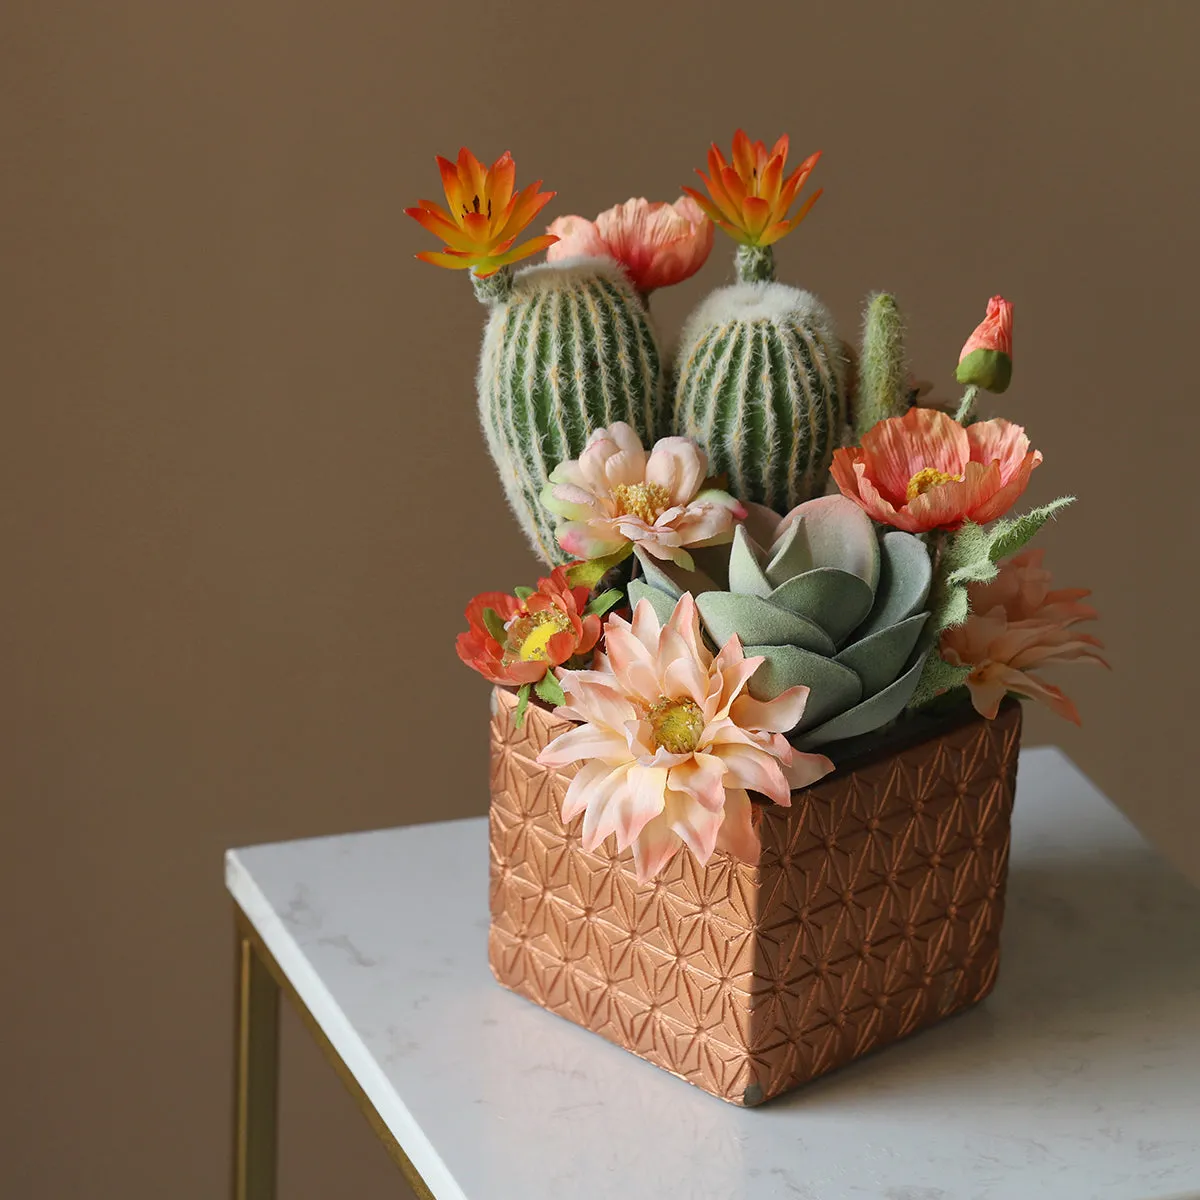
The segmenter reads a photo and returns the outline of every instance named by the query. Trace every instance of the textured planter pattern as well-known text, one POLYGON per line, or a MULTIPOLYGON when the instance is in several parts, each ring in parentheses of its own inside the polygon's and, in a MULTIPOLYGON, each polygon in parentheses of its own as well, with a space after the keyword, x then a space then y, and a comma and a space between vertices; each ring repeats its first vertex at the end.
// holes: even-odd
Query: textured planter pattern
POLYGON ((513 726, 514 697, 499 689, 493 693, 490 964, 500 983, 723 1099, 739 1105, 757 1104, 976 1003, 990 991, 996 978, 1021 715, 1018 704, 1007 705, 995 722, 973 717, 914 744, 858 758, 805 792, 794 794, 791 809, 768 807, 763 812, 761 863, 752 868, 718 852, 705 868, 681 851, 652 884, 637 885, 630 856, 581 850, 578 821, 565 828, 558 814, 570 774, 538 766, 538 751, 568 725, 533 705, 521 731, 513 726))

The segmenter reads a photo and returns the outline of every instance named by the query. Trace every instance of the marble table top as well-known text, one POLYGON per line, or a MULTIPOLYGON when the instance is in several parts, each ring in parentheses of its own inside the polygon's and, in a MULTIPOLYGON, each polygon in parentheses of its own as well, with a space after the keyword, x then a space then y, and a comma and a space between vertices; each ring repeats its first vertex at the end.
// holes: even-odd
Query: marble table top
POLYGON ((731 1107, 495 985, 486 963, 488 838, 483 818, 240 849, 227 854, 227 886, 438 1200, 680 1200, 768 1200, 1183 1200, 1200 1198, 1200 894, 1181 879, 1060 751, 1047 747, 1022 752, 999 983, 979 1007, 755 1110, 731 1107))

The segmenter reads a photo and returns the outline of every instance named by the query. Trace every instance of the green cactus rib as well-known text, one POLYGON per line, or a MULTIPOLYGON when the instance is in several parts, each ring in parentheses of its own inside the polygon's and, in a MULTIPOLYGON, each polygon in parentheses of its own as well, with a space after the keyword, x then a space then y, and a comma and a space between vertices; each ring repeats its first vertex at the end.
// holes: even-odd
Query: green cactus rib
POLYGON ((539 495, 551 471, 564 460, 578 458, 593 431, 623 420, 635 428, 647 446, 658 436, 663 410, 660 352, 644 306, 615 265, 600 259, 540 266, 516 273, 510 298, 493 306, 484 340, 477 381, 481 424, 510 506, 536 553, 549 564, 568 560, 554 538, 555 518, 540 504, 539 495))
POLYGON ((779 284, 735 286, 714 294, 689 322, 680 353, 673 422, 675 432, 695 439, 708 453, 712 472, 728 474, 730 491, 739 497, 782 511, 824 492, 832 454, 841 437, 844 421, 844 360, 827 313, 813 296, 779 284))

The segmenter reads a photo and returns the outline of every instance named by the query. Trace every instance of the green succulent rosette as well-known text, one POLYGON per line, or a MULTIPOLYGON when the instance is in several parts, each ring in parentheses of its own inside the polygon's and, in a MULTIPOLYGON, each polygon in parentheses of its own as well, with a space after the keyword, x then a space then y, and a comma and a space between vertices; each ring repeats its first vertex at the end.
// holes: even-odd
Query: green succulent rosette
POLYGON ((811 689, 802 720, 788 736, 803 751, 875 731, 900 715, 914 692, 929 650, 921 638, 927 622, 932 563, 928 549, 918 537, 901 531, 878 531, 861 507, 839 494, 806 501, 784 517, 760 506, 748 505, 748 515, 730 544, 696 552, 696 571, 687 571, 638 551, 640 574, 629 586, 630 603, 646 598, 664 621, 683 592, 693 593, 706 632, 719 647, 736 633, 748 655, 765 658, 747 686, 754 697, 768 701, 794 685, 811 689))

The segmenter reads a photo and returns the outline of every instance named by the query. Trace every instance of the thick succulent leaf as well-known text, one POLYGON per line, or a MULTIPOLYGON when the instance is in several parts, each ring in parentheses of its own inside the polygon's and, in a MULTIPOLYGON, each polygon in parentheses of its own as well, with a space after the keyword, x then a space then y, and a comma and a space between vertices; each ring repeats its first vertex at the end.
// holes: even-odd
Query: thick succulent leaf
POLYGON ((723 646, 732 634, 738 634, 743 644, 795 645, 832 658, 837 649, 829 636, 813 622, 754 596, 745 596, 729 592, 711 591, 697 596, 697 606, 706 630, 718 646, 723 646))
POLYGON ((749 501, 743 503, 747 514, 742 524, 751 538, 759 547, 769 547, 776 541, 783 518, 771 508, 749 501))
POLYGON ((889 686, 858 704, 840 713, 821 725, 810 729, 792 740, 797 749, 807 751, 819 746, 872 732, 899 716, 908 704, 919 681, 928 651, 920 655, 909 669, 889 686))
POLYGON ((768 581, 774 586, 779 586, 791 578, 811 569, 814 565, 812 552, 810 548, 804 523, 798 520, 788 527, 781 538, 772 548, 771 556, 765 570, 768 581))
POLYGON ((761 656, 765 659, 747 684, 751 695, 760 700, 771 700, 790 687, 802 685, 811 688, 803 717, 795 729, 801 731, 816 726, 857 703, 861 698, 861 683, 854 672, 828 658, 796 646, 781 646, 750 645, 745 647, 746 657, 761 656))
POLYGON ((928 618, 928 614, 922 611, 898 623, 879 630, 863 639, 852 643, 836 656, 835 660, 855 671, 862 682, 864 697, 869 697, 879 692, 896 680, 909 661, 928 618))
POLYGON ((906 532, 892 531, 883 535, 881 542, 881 566, 878 587, 872 611, 856 634, 858 640, 890 626, 896 624, 925 609, 930 592, 932 579, 932 560, 928 549, 920 539, 906 532))
POLYGON ((833 568, 817 568, 793 578, 771 592, 768 597, 771 603, 813 621, 826 631, 836 644, 840 645, 871 609, 874 596, 870 587, 860 576, 833 568))
POLYGON ((714 546, 692 547, 691 550, 696 572, 708 578, 718 590, 729 590, 729 563, 731 542, 727 542, 714 546))
POLYGON ((677 599, 657 588, 649 586, 644 580, 634 580, 628 585, 627 592, 631 607, 635 607, 643 597, 649 601, 661 625, 665 624, 674 611, 677 599))
POLYGON ((660 560, 638 547, 635 552, 643 577, 648 584, 659 589, 675 599, 690 591, 695 595, 715 588, 716 584, 710 577, 700 572, 687 570, 674 563, 660 560))
POLYGON ((749 536, 743 526, 739 525, 736 529, 730 552, 729 567, 729 590, 736 593, 766 597, 773 589, 765 573, 761 559, 762 552, 749 536))
POLYGON ((810 500, 797 507, 784 521, 784 529, 802 523, 814 566, 835 568, 857 575, 874 591, 879 579, 880 563, 879 543, 871 520, 857 503, 841 495, 831 495, 810 500))

